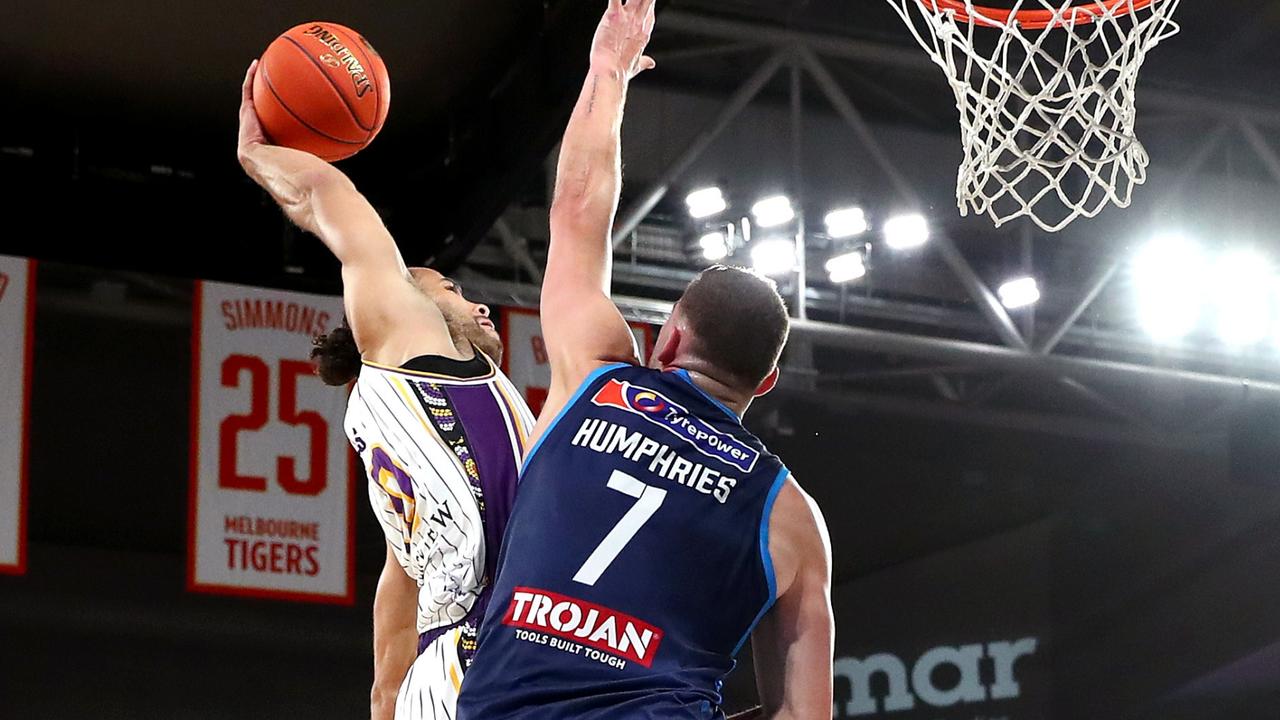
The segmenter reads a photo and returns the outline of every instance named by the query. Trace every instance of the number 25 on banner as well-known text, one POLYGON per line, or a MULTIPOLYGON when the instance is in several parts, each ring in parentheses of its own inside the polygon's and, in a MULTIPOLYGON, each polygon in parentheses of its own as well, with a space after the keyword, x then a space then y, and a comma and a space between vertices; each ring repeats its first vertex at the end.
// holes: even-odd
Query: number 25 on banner
POLYGON ((339 298, 202 282, 198 287, 193 332, 193 385, 189 587, 196 591, 322 602, 350 603, 353 598, 353 462, 341 428, 348 394, 345 389, 327 387, 314 375, 313 366, 297 357, 310 348, 313 336, 330 332, 343 316, 339 298))
MULTIPOLYGON (((270 369, 262 358, 245 355, 231 355, 222 363, 221 380, 223 387, 240 387, 241 376, 246 375, 250 382, 252 403, 248 414, 227 416, 220 424, 219 441, 219 486, 227 489, 266 492, 268 482, 266 477, 241 475, 238 471, 237 441, 239 433, 262 431, 268 420, 270 369)), ((280 360, 279 365, 279 391, 278 413, 280 421, 290 426, 305 426, 309 432, 309 477, 298 478, 295 458, 281 456, 276 459, 276 476, 280 487, 286 494, 314 496, 324 491, 328 483, 328 471, 326 458, 329 427, 324 417, 315 411, 297 409, 297 390, 299 378, 315 377, 311 363, 294 360, 280 360)))

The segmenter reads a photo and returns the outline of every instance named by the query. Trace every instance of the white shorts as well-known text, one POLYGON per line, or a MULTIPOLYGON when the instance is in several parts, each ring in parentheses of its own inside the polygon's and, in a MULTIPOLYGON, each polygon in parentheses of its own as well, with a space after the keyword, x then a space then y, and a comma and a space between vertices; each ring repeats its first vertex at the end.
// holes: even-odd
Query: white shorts
POLYGON ((474 628, 469 628, 466 623, 450 630, 434 640, 416 660, 409 670, 401 686, 397 699, 394 720, 454 720, 464 671, 464 664, 461 658, 462 642, 474 642, 474 628))

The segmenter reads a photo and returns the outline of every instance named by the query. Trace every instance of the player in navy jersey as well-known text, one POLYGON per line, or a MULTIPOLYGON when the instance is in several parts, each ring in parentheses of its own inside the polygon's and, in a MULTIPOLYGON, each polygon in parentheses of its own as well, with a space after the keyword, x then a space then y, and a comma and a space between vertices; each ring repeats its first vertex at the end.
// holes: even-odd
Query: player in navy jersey
POLYGON ((554 378, 522 474, 476 656, 465 679, 458 707, 461 720, 572 720, 636 718, 722 718, 720 687, 746 640, 751 639, 764 718, 829 718, 831 713, 833 624, 829 598, 830 551, 821 514, 783 465, 739 421, 753 399, 774 387, 790 321, 774 284, 748 271, 717 266, 698 276, 675 306, 647 365, 640 364, 629 329, 610 298, 611 230, 621 187, 620 128, 630 79, 655 65, 644 53, 654 22, 654 0, 611 0, 593 43, 590 72, 562 144, 542 304, 542 327, 554 378))

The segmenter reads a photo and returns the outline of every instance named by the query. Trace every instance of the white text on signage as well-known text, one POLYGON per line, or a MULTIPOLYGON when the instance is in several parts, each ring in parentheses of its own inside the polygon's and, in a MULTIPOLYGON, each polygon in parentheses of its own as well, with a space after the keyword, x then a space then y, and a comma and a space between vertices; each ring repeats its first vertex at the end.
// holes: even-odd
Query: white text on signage
POLYGON ((911 667, 909 677, 907 664, 895 654, 881 653, 864 658, 838 658, 833 665, 836 678, 843 678, 850 684, 851 696, 848 702, 834 704, 832 716, 838 718, 871 715, 881 712, 880 704, 871 691, 871 677, 880 673, 887 682, 888 691, 883 700, 883 713, 901 712, 914 709, 919 701, 936 708, 947 708, 955 705, 1014 699, 1021 695, 1021 688, 1015 677, 1015 664, 1018 659, 1035 654, 1038 644, 1037 638, 1030 637, 1012 641, 1000 641, 978 644, 936 647, 922 654, 911 667), (959 671, 960 681, 952 687, 943 689, 936 686, 933 677, 934 671, 947 664, 959 671), (980 665, 985 656, 994 666, 994 680, 988 685, 983 680, 980 665))

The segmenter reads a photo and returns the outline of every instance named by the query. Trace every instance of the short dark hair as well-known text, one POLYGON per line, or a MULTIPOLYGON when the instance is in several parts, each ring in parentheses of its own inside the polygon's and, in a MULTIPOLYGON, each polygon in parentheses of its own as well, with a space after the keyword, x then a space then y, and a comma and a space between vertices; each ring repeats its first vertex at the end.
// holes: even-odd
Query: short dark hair
POLYGON ((317 368, 317 373, 326 384, 332 386, 344 386, 357 379, 362 365, 362 357, 345 317, 341 326, 333 329, 330 333, 316 336, 313 340, 313 347, 311 357, 317 368))
POLYGON ((788 338, 790 327, 788 311, 772 280, 747 269, 716 265, 707 269, 691 282, 678 304, 694 336, 694 352, 727 375, 726 379, 741 387, 755 389, 774 369, 788 338))

